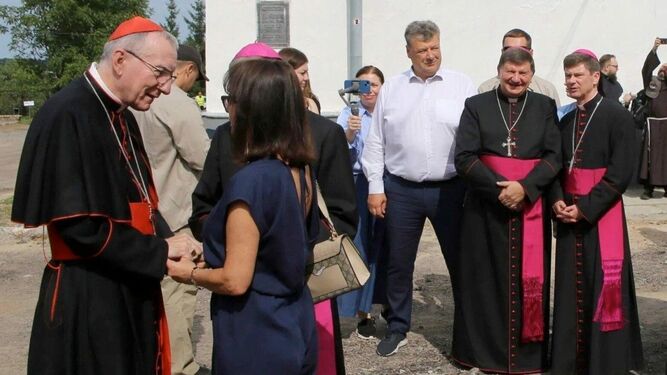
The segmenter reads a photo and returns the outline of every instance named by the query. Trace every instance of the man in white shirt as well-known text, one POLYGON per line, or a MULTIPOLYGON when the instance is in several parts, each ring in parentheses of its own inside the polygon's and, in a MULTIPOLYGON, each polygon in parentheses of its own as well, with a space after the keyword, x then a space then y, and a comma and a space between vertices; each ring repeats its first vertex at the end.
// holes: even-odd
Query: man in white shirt
MULTIPOLYGON (((371 214, 386 219, 388 237, 387 274, 388 327, 387 336, 378 344, 377 353, 382 356, 392 355, 407 342, 406 335, 410 328, 412 301, 412 283, 414 264, 420 238, 426 218, 432 223, 450 273, 454 272, 459 245, 459 238, 464 186, 456 174, 454 163, 454 142, 465 99, 477 93, 470 78, 464 74, 441 68, 440 34, 438 26, 431 21, 415 21, 407 26, 405 33, 407 55, 412 61, 412 68, 388 80, 382 87, 377 100, 371 128, 362 157, 363 170, 369 182, 368 206, 371 214)), ((457 290, 453 287, 456 301, 457 290)))
MULTIPOLYGON (((503 36, 502 44, 503 44, 501 52, 513 47, 520 47, 529 50, 532 56, 533 53, 532 46, 532 38, 528 33, 520 29, 512 29, 503 36)), ((529 86, 528 90, 551 97, 556 102, 556 106, 560 108, 560 103, 558 93, 556 89, 552 83, 534 74, 529 86)), ((500 78, 496 75, 481 84, 478 89, 479 93, 490 91, 495 89, 499 86, 500 78)))

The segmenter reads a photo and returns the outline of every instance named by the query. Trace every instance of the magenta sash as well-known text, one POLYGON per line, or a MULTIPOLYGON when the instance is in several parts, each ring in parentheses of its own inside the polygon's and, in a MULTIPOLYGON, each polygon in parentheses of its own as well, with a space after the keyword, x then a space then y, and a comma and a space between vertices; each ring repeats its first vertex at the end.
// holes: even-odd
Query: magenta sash
MULTIPOLYGON (((544 319, 542 307, 543 303, 544 263, 544 242, 542 200, 540 196, 534 203, 524 205, 523 213, 522 258, 522 283, 523 297, 522 342, 538 342, 544 339, 544 319)), ((488 155, 484 155, 479 158, 487 167, 511 181, 517 181, 526 177, 542 159, 519 159, 488 155)))
POLYGON ((337 374, 336 350, 332 306, 330 300, 324 300, 314 305, 318 343, 318 359, 316 375, 333 375, 337 374))
MULTIPOLYGON (((603 279, 602 290, 598 299, 593 321, 599 322, 602 331, 612 331, 621 329, 623 325, 621 287, 621 275, 624 256, 624 237, 622 200, 618 199, 610 209, 599 219, 597 224, 603 279)), ((606 168, 588 169, 574 168, 570 174, 566 175, 564 189, 567 193, 580 196, 589 194, 593 187, 600 182, 606 172, 606 168)))

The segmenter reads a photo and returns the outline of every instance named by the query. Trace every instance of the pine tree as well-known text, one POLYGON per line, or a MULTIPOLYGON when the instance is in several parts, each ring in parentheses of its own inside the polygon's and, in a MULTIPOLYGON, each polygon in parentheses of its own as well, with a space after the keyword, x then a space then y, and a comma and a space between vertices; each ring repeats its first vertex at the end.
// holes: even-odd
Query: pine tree
POLYGON ((205 31, 206 27, 205 20, 205 5, 203 0, 195 0, 192 5, 187 17, 185 19, 189 32, 188 36, 185 43, 197 49, 203 53, 205 46, 205 31))
POLYGON ((168 0, 167 3, 168 14, 165 21, 165 24, 160 24, 164 29, 169 32, 178 40, 180 39, 179 37, 180 31, 177 22, 179 11, 176 4, 175 0, 168 0))

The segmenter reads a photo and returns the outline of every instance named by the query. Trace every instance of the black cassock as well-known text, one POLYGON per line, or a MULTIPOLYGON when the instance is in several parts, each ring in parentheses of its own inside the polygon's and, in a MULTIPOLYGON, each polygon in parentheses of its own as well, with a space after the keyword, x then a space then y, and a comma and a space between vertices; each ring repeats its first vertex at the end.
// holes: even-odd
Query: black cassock
POLYGON ((489 156, 507 157, 509 142, 512 159, 538 159, 537 163, 520 182, 526 193, 525 204, 534 203, 546 192, 559 171, 561 163, 560 149, 561 143, 560 134, 556 124, 556 108, 553 100, 543 95, 529 92, 512 104, 498 89, 467 99, 460 123, 456 145, 456 169, 467 183, 468 189, 464 205, 460 261, 458 265, 456 285, 461 291, 460 303, 456 304, 452 356, 458 363, 496 373, 518 373, 541 372, 547 369, 549 313, 550 235, 549 209, 545 198, 541 200, 543 216, 541 226, 543 230, 542 253, 543 258, 542 267, 543 276, 541 312, 542 316, 543 336, 539 342, 522 343, 522 238, 523 228, 522 213, 512 211, 501 204, 498 198, 501 191, 495 182, 509 179, 488 168, 480 159, 489 156), (501 115, 498 102, 509 127, 516 122, 508 141, 508 131, 501 115))
MULTIPOLYGON (((153 235, 145 235, 129 225, 131 214, 129 202, 142 202, 142 197, 123 157, 105 111, 88 82, 82 76, 51 97, 38 112, 28 131, 19 167, 11 219, 31 227, 49 224, 49 230, 57 232, 78 260, 51 260, 45 268, 32 328, 27 369, 28 374, 155 374, 159 356, 158 322, 161 315, 161 295, 160 282, 166 270, 167 242, 153 235)), ((134 172, 140 174, 149 190, 152 184, 149 167, 138 128, 131 113, 108 97, 87 71, 87 76, 112 117, 120 139, 130 154, 134 172), (130 150, 130 139, 135 149, 134 155, 130 150)))
POLYGON ((559 183, 554 184, 551 201, 562 199, 569 205, 573 203, 573 196, 561 190, 575 147, 577 151, 572 168, 589 169, 607 168, 602 180, 593 187, 589 194, 577 196, 577 206, 584 218, 574 224, 558 223, 557 238, 552 363, 552 374, 627 374, 629 370, 638 370, 644 365, 629 244, 624 212, 622 218, 624 253, 621 274, 621 292, 624 327, 619 330, 601 332, 600 323, 592 322, 602 286, 601 258, 597 223, 622 196, 631 180, 636 158, 633 123, 630 113, 616 103, 598 95, 583 106, 584 110, 575 110, 566 115, 559 124, 562 131, 563 159, 564 163, 559 183), (573 132, 576 125, 576 133, 573 141, 573 132))

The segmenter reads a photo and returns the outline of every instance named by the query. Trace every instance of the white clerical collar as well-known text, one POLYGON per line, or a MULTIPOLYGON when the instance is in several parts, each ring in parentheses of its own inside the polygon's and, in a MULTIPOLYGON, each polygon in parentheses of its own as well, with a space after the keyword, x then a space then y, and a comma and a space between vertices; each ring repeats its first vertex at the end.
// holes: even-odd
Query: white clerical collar
POLYGON ((105 83, 97 70, 97 66, 96 62, 93 62, 88 70, 88 71, 101 89, 103 90, 106 95, 121 106, 120 111, 124 110, 127 107, 121 101, 111 90, 105 83))

